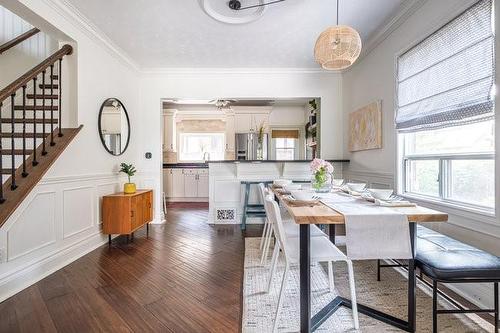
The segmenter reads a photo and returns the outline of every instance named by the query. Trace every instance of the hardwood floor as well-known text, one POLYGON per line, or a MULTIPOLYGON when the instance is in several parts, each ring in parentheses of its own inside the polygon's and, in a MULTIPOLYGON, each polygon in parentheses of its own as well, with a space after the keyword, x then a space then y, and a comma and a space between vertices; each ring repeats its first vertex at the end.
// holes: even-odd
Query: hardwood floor
MULTIPOLYGON (((144 228, 137 232, 133 241, 127 244, 125 237, 115 239, 111 248, 105 245, 74 262, 0 304, 0 332, 92 332, 101 331, 128 332, 239 332, 241 328, 241 305, 243 270, 244 240, 239 226, 211 226, 206 224, 207 209, 172 208, 168 210, 167 224, 151 226, 148 239, 144 228)), ((254 236, 260 233, 260 227, 250 225, 246 235, 254 236)))

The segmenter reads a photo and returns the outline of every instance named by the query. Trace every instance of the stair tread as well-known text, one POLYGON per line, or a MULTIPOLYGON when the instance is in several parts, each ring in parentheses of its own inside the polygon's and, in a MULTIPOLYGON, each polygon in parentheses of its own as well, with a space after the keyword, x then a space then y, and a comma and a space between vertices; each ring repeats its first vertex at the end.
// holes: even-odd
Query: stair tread
POLYGON ((1 174, 6 175, 10 175, 12 173, 12 169, 6 168, 2 169, 1 170, 1 174))
MULTIPOLYGON (((10 133, 0 133, 0 137, 3 138, 11 138, 12 134, 10 133)), ((14 133, 14 138, 23 138, 23 133, 14 133)), ((34 137, 34 133, 26 133, 25 136, 27 138, 32 138, 34 137)), ((38 138, 42 138, 44 137, 43 133, 36 133, 36 137, 38 138)), ((46 132, 45 137, 47 137, 51 134, 46 132)))
MULTIPOLYGON (((2 149, 1 151, 0 149, 0 154, 3 155, 10 155, 12 154, 12 150, 10 149, 2 149)), ((14 155, 23 155, 23 150, 21 149, 14 149, 14 155)), ((34 152, 33 151, 33 150, 26 149, 25 151, 25 155, 29 155, 34 152)))
MULTIPOLYGON (((45 94, 45 96, 42 94, 36 94, 36 99, 43 99, 44 97, 49 100, 52 99, 58 99, 59 96, 54 94, 45 94)), ((25 96, 29 99, 35 99, 35 95, 33 94, 28 94, 25 96)))
MULTIPOLYGON (((43 110, 47 111, 54 110, 52 111, 56 111, 58 110, 58 106, 52 106, 40 105, 36 105, 36 107, 32 105, 27 105, 26 104, 25 109, 28 111, 32 111, 36 109, 38 111, 43 111, 43 110)), ((15 105, 14 108, 14 110, 21 111, 25 108, 24 107, 21 105, 15 105)))
POLYGON ((52 87, 54 89, 58 89, 58 84, 53 84, 55 85, 48 84, 46 83, 45 85, 41 84, 39 84, 39 88, 42 89, 50 89, 52 87))
MULTIPOLYGON (((35 122, 38 124, 43 124, 43 119, 41 118, 34 119, 32 118, 26 118, 25 120, 27 124, 32 124, 35 122)), ((12 122, 12 118, 1 118, 1 123, 4 124, 11 124, 12 122)), ((51 120, 52 121, 52 123, 56 124, 58 123, 58 119, 52 119, 52 120, 46 118, 45 121, 45 123, 50 125, 51 120)), ((18 124, 22 124, 24 122, 22 118, 14 118, 14 123, 18 124)))

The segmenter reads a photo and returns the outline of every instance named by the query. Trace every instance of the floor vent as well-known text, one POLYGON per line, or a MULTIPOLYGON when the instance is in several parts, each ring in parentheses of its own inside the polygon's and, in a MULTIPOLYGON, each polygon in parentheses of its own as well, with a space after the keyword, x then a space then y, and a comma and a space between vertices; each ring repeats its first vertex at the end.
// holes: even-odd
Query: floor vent
POLYGON ((234 222, 236 219, 236 209, 232 208, 222 208, 220 209, 216 209, 216 222, 234 222))

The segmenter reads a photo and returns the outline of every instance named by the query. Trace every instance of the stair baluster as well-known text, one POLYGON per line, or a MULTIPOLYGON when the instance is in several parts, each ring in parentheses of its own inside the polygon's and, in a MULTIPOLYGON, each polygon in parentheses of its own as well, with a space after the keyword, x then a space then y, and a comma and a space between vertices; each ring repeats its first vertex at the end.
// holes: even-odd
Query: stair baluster
MULTIPOLYGON (((46 118, 45 109, 43 112, 42 124, 43 128, 42 151, 42 156, 43 156, 47 155, 46 146, 46 127, 45 129, 46 122, 46 118)), ((45 89, 42 89, 42 105, 44 106, 46 105, 45 94, 45 89)), ((45 82, 46 70, 42 71, 42 86, 46 87, 45 86, 45 82)), ((35 97, 36 99, 36 94, 35 97)))
MULTIPOLYGON (((33 148, 34 146, 33 153, 33 158, 32 165, 34 166, 38 165, 36 150, 37 144, 36 146, 37 132, 36 128, 37 112, 37 98, 33 99, 33 120, 35 125, 33 128, 33 148)), ((36 85, 37 83, 37 79, 36 75, 33 79, 34 94, 36 97, 37 91, 36 85)), ((43 111, 43 107, 42 105, 42 109, 43 111)))
POLYGON ((59 60, 59 66, 58 81, 59 87, 58 85, 59 98, 58 103, 59 125, 59 129, 58 136, 61 137, 63 136, 62 131, 62 94, 61 96, 62 88, 62 56, 59 60))
MULTIPOLYGON (((51 99, 51 108, 50 112, 51 116, 51 139, 50 146, 54 146, 55 145, 53 133, 54 132, 53 123, 54 118, 53 111, 54 101, 55 100, 51 99)), ((50 65, 50 95, 53 95, 53 90, 54 84, 53 80, 54 74, 53 70, 54 70, 54 64, 50 65)))
POLYGON ((15 156, 14 152, 15 146, 15 128, 14 124, 15 124, 14 120, 15 116, 15 94, 14 92, 11 96, 11 190, 15 190, 17 188, 15 176, 16 169, 15 166, 15 156))
MULTIPOLYGON (((22 146, 22 151, 23 157, 22 155, 23 160, 22 165, 23 168, 22 177, 27 177, 28 175, 27 171, 26 170, 26 86, 25 84, 22 88, 22 92, 23 96, 22 95, 23 116, 23 120, 22 127, 23 125, 22 146)), ((36 126, 36 124, 33 125, 36 126)))
MULTIPOLYGON (((3 172, 3 158, 4 157, 0 156, 0 178, 2 178, 2 183, 0 186, 0 204, 4 203, 5 201, 5 199, 3 195, 3 180, 2 176, 3 172)), ((1 118, 3 102, 1 100, 0 102, 0 152, 1 152, 3 148, 2 139, 2 116, 1 118)))

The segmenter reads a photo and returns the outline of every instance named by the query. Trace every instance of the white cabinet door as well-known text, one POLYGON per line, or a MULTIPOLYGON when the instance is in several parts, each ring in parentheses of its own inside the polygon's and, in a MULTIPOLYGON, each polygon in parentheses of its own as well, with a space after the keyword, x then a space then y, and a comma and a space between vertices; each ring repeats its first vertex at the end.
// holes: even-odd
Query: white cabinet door
POLYGON ((209 196, 209 179, 208 174, 200 174, 198 175, 198 179, 197 196, 200 198, 208 198, 209 196))
POLYGON ((185 183, 184 178, 183 169, 172 169, 172 197, 185 197, 185 183))
POLYGON ((184 197, 188 198, 192 198, 197 197, 197 184, 198 180, 197 171, 194 169, 183 169, 184 171, 184 197))
POLYGON ((235 118, 234 114, 232 115, 228 115, 226 118, 226 130, 225 134, 226 138, 226 146, 225 150, 230 152, 234 152, 235 150, 235 118))
POLYGON ((164 113, 164 137, 163 150, 166 151, 171 152, 175 152, 176 150, 176 131, 175 116, 175 112, 169 112, 171 111, 164 113))
POLYGON ((167 198, 171 198, 173 193, 173 178, 172 169, 163 169, 163 191, 164 191, 167 198))
POLYGON ((252 125, 252 114, 236 114, 235 117, 235 132, 238 133, 247 133, 249 132, 252 125))

